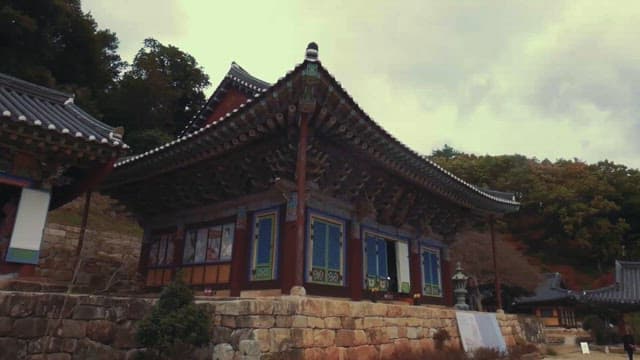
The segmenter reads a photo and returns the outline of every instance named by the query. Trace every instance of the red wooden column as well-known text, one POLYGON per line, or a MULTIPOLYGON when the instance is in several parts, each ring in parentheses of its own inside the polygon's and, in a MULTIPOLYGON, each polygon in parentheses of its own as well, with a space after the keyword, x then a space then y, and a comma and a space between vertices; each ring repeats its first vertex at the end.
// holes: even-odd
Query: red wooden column
POLYGON ((449 252, 448 248, 443 248, 441 252, 441 256, 442 262, 441 266, 442 276, 442 287, 444 303, 447 306, 453 306, 454 302, 453 294, 452 273, 452 265, 449 256, 449 252))
POLYGON ((492 214, 489 218, 490 231, 491 235, 492 246, 493 262, 495 282, 495 294, 497 302, 497 309, 503 309, 502 305, 501 290, 500 280, 498 272, 497 263, 496 251, 495 244, 495 237, 494 224, 495 220, 492 214))
POLYGON ((410 254, 409 256, 411 291, 412 296, 419 293, 422 297, 422 288, 423 288, 421 271, 420 256, 420 245, 418 239, 413 239, 410 244, 410 254))
POLYGON ((240 292, 245 285, 248 275, 249 241, 249 236, 250 232, 248 228, 246 208, 240 208, 237 215, 232 254, 230 281, 230 295, 236 297, 240 296, 240 292))
POLYGON ((294 260, 296 256, 297 228, 296 214, 297 208, 297 193, 294 192, 289 194, 286 212, 285 221, 282 227, 282 240, 280 249, 279 264, 280 269, 279 273, 281 288, 281 292, 284 294, 289 294, 291 289, 294 285, 294 274, 296 270, 296 265, 294 260))
POLYGON ((353 300, 361 300, 363 296, 363 281, 364 277, 363 270, 363 250, 362 240, 360 234, 360 226, 359 222, 353 221, 350 227, 350 236, 348 240, 347 257, 347 264, 349 272, 349 283, 351 298, 353 300))
POLYGON ((174 246, 173 269, 173 276, 175 280, 175 278, 182 265, 183 255, 184 251, 185 235, 186 234, 185 229, 184 223, 177 223, 173 241, 174 246))
POLYGON ((296 240, 293 248, 295 257, 290 260, 295 264, 293 282, 293 286, 303 286, 304 278, 304 238, 306 199, 306 173, 307 155, 309 113, 303 111, 300 116, 299 133, 299 139, 297 155, 296 174, 296 189, 298 194, 296 212, 296 240))
POLYGON ((142 275, 142 276, 146 283, 147 271, 147 263, 149 248, 149 243, 151 236, 151 230, 149 226, 144 226, 143 238, 142 239, 139 258, 138 269, 138 273, 142 275))

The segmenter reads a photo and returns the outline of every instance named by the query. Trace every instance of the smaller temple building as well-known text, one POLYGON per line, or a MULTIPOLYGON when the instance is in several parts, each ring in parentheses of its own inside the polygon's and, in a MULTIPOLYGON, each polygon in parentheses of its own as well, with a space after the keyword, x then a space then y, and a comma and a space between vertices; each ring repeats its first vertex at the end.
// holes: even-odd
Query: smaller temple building
POLYGON ((604 306, 615 309, 621 312, 627 312, 640 311, 640 261, 625 261, 617 260, 615 263, 615 282, 611 285, 597 289, 584 291, 579 297, 580 301, 590 305, 600 306, 604 306))
POLYGON ((256 78, 234 63, 205 106, 176 140, 144 153, 120 161, 103 186, 103 191, 127 205, 145 228, 140 270, 150 287, 162 286, 179 274, 194 287, 217 296, 245 296, 289 294, 294 290, 311 294, 355 299, 376 298, 419 303, 452 304, 451 271, 448 248, 458 230, 474 219, 490 220, 505 213, 517 211, 519 206, 511 194, 487 192, 464 181, 409 148, 378 125, 355 101, 319 61, 317 44, 310 43, 304 61, 272 85, 256 78))
POLYGON ((577 325, 575 313, 576 302, 575 295, 572 291, 565 288, 560 272, 543 274, 543 280, 535 289, 534 295, 526 297, 521 297, 516 299, 513 307, 518 312, 530 313, 540 318, 545 326, 552 327, 556 327, 575 328, 577 325))
POLYGON ((38 263, 42 237, 48 211, 64 204, 83 192, 92 189, 111 170, 116 159, 125 153, 127 146, 122 141, 122 132, 97 120, 75 105, 71 95, 30 83, 4 74, 0 74, 0 275, 7 274, 30 276, 38 263))

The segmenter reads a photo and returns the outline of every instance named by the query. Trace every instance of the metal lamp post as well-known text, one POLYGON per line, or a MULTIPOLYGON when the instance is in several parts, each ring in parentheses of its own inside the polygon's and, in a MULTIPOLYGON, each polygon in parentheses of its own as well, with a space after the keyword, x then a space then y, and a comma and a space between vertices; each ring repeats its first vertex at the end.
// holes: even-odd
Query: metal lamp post
POLYGON ((453 283, 454 287, 454 293, 456 300, 455 308, 461 310, 469 310, 469 306, 466 302, 466 297, 467 291, 466 286, 468 278, 462 271, 462 268, 459 261, 458 263, 457 261, 456 270, 452 278, 453 283))

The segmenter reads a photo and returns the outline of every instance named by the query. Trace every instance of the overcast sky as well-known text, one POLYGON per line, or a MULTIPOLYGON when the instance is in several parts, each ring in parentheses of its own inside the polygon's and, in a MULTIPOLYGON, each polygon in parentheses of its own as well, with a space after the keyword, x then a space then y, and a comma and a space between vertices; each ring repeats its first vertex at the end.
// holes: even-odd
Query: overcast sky
POLYGON ((636 168, 640 167, 640 23, 640 4, 636 1, 455 1, 451 0, 375 1, 371 0, 313 1, 103 0, 83 0, 83 10, 91 12, 101 28, 108 28, 118 35, 122 57, 130 62, 146 37, 153 37, 165 44, 172 44, 194 56, 216 86, 234 60, 258 78, 273 82, 302 61, 307 42, 318 42, 320 60, 371 117, 411 148, 426 154, 446 143, 457 149, 478 154, 522 154, 540 159, 577 158, 590 162, 608 159, 636 168))

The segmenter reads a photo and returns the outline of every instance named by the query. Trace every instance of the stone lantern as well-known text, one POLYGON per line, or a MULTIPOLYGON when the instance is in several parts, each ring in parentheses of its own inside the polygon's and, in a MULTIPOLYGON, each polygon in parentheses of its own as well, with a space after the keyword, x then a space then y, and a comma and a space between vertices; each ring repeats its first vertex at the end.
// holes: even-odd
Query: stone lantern
POLYGON ((455 308, 461 310, 469 310, 469 306, 466 302, 466 297, 467 291, 466 286, 468 278, 462 271, 462 266, 461 268, 460 262, 457 262, 455 274, 452 276, 452 280, 454 287, 454 293, 456 300, 455 308))

